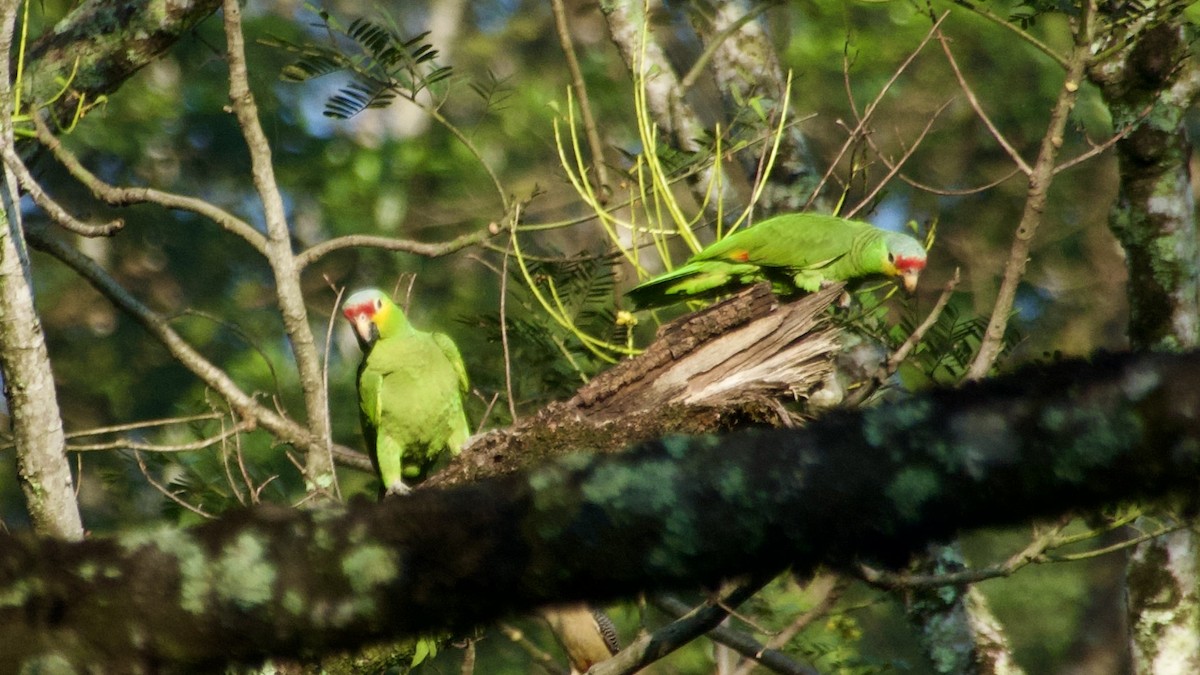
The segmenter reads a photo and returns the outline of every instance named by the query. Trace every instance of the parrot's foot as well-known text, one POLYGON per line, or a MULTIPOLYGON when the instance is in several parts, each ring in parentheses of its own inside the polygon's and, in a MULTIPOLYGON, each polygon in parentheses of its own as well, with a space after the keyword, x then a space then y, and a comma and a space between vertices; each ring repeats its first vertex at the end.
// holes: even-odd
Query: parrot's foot
POLYGON ((410 494, 413 489, 401 481, 398 480, 386 488, 384 495, 385 498, 393 496, 404 496, 410 494))

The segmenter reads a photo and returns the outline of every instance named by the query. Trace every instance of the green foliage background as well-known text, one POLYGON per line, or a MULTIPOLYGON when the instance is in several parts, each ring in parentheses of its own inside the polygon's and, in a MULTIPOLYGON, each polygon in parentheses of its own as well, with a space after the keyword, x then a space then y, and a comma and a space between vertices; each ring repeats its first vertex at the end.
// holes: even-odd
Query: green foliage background
MULTIPOLYGON (((346 82, 334 75, 295 85, 278 77, 293 56, 272 43, 323 39, 313 8, 289 2, 251 3, 246 11, 251 76, 298 245, 364 232, 439 243, 504 219, 501 201, 477 159, 445 129, 405 102, 344 121, 321 116, 326 97, 346 82), (410 136, 394 131, 397 115, 419 124, 410 136)), ((946 191, 938 195, 895 179, 866 217, 881 225, 937 221, 938 235, 920 292, 905 316, 923 316, 956 267, 964 278, 948 314, 958 322, 931 336, 923 359, 935 364, 974 338, 969 327, 989 310, 1024 197, 1025 182, 1011 178, 990 189, 968 192, 1008 175, 1012 165, 965 101, 935 41, 887 93, 874 125, 874 141, 898 156, 943 103, 950 103, 906 166, 905 178, 946 191)), ((452 72, 432 88, 437 110, 472 140, 511 198, 529 201, 524 223, 567 223, 589 214, 564 178, 554 145, 553 122, 565 108, 568 80, 546 2, 508 0, 468 3, 454 39, 435 46, 452 72)), ((176 317, 175 326, 241 383, 291 410, 302 410, 265 263, 240 241, 192 215, 138 206, 120 211, 128 227, 113 239, 79 244, 153 308, 176 317)), ((92 113, 64 140, 100 176, 115 184, 149 186, 201 197, 257 222, 246 152, 227 101, 220 18, 214 16, 92 113)), ((139 328, 56 262, 35 254, 36 287, 68 431, 222 410, 219 403, 139 328)), ((1018 301, 1016 361, 1123 347, 1126 318, 1122 256, 1105 223, 1115 186, 1115 162, 1107 155, 1059 175, 1018 301)), ((777 4, 765 14, 785 65, 795 73, 793 105, 820 161, 831 161, 855 113, 872 99, 930 28, 929 11, 951 8, 945 3, 807 1, 777 4)), ((330 321, 337 287, 413 285, 408 309, 416 325, 450 333, 460 346, 478 394, 470 403, 471 420, 487 426, 507 423, 506 405, 487 403, 505 390, 497 328, 504 241, 497 250, 476 248, 438 259, 367 249, 347 249, 327 256, 304 273, 312 316, 330 321)), ((957 57, 993 121, 1031 159, 1062 76, 1058 66, 1002 29, 965 11, 955 11, 945 25, 957 57)), ((1116 562, 1112 557, 985 584, 1031 672, 1044 672, 1062 664, 1085 616, 1038 607, 1079 606, 1091 583, 1106 583, 1116 562)), ((856 587, 840 612, 804 635, 803 650, 828 672, 925 671, 889 598, 856 587)), ((602 366, 569 340, 555 345, 546 322, 510 268, 508 301, 516 406, 523 413, 572 391, 582 379, 560 354, 572 353, 589 375, 602 366)), ((615 173, 622 176, 639 147, 632 111, 631 82, 593 4, 567 3, 588 88, 615 173)), ((192 523, 197 517, 150 489, 129 452, 90 452, 77 454, 85 523, 95 532, 166 518, 192 523)), ((632 272, 595 260, 607 243, 593 222, 523 236, 531 253, 572 257, 574 262, 541 266, 539 273, 572 276, 606 292, 628 287, 632 272)), ((211 513, 236 505, 220 450, 145 456, 151 475, 211 513)), ((328 356, 336 440, 359 445, 353 379, 359 353, 347 330, 338 325, 328 356)), ((296 500, 304 490, 296 471, 267 435, 253 432, 242 437, 248 473, 270 501, 296 500)), ((408 36, 425 32, 435 3, 341 1, 323 6, 341 20, 389 17, 408 36)), ((1085 84, 1063 155, 1078 154, 1113 131, 1096 93, 1085 84)), ((701 51, 686 28, 689 3, 669 2, 654 16, 678 63, 689 64, 701 51)), ((34 167, 56 197, 83 215, 112 216, 46 156, 34 167)), ((861 152, 836 168, 851 204, 887 170, 861 152)), ((490 672, 527 672, 524 655, 494 634, 480 646, 490 672)), ((766 624, 783 623, 806 602, 799 590, 782 583, 756 615, 766 624)), ((0 475, 4 520, 11 529, 25 526, 11 451, 0 475)), ((656 667, 656 672, 700 672, 712 667, 701 643, 656 667)), ((988 532, 971 541, 970 552, 983 561, 1012 546, 1013 535, 988 532)), ((1063 17, 1047 13, 1032 28, 1041 39, 1060 47, 1067 40, 1063 17)), ((199 422, 165 433, 145 431, 146 440, 177 442, 217 429, 215 422, 199 422)), ((32 5, 31 34, 54 22, 70 4, 53 0, 32 5)), ((691 94, 697 110, 720 111, 719 92, 705 81, 691 94)), ((371 493, 371 477, 347 469, 341 473, 345 493, 371 493)), ((582 317, 597 332, 611 331, 615 305, 582 317)), ((631 609, 615 611, 627 634, 638 618, 631 609)))

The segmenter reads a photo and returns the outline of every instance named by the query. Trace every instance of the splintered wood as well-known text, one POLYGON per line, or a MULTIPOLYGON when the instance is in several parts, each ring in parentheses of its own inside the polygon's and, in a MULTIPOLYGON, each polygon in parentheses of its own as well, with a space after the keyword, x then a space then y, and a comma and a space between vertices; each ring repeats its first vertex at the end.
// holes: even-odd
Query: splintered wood
POLYGON ((507 429, 493 430, 473 439, 451 466, 426 483, 448 484, 506 472, 573 451, 615 452, 641 441, 672 433, 702 433, 718 431, 749 420, 780 425, 791 423, 783 402, 808 397, 832 372, 838 348, 838 330, 828 318, 827 309, 842 295, 841 283, 781 305, 766 284, 758 284, 706 309, 684 316, 660 328, 654 342, 643 352, 596 376, 567 401, 553 403, 507 429))

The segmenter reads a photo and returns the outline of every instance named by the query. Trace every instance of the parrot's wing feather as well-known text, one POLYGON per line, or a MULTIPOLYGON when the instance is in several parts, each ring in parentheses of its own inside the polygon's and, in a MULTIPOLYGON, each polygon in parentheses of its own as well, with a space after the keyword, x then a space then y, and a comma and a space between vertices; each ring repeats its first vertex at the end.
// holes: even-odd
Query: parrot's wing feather
POLYGON ((450 337, 441 333, 433 333, 433 339, 454 368, 459 377, 460 385, 460 391, 465 394, 469 389, 469 381, 464 362, 456 345, 450 337))
POLYGON ((372 461, 383 480, 385 490, 394 490, 402 487, 402 462, 404 447, 398 440, 388 433, 384 422, 385 372, 372 368, 364 368, 359 377, 359 392, 364 434, 372 461))
POLYGON ((786 214, 767 219, 751 227, 734 233, 716 242, 696 255, 693 259, 718 259, 769 267, 787 268, 796 270, 821 268, 833 263, 850 249, 853 238, 864 229, 872 228, 869 224, 818 214, 803 213, 799 214, 786 214))
POLYGON ((370 423, 372 430, 377 429, 380 423, 382 407, 381 396, 383 388, 383 374, 377 371, 364 368, 360 373, 359 380, 359 386, 360 408, 365 420, 370 423))

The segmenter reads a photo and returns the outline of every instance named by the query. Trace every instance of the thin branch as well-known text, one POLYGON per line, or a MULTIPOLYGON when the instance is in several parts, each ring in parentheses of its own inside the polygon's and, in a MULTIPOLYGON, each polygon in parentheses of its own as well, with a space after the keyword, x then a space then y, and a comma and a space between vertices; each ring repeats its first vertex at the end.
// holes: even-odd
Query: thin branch
POLYGON ((889 356, 887 363, 887 369, 889 373, 894 373, 901 363, 908 357, 911 352, 920 342, 936 322, 944 310, 960 280, 960 269, 956 267, 950 280, 946 283, 938 300, 923 322, 909 336, 902 345, 889 356))
POLYGON ((917 137, 911 145, 894 165, 889 167, 889 171, 860 201, 857 205, 845 212, 845 217, 851 218, 872 202, 878 194, 893 178, 921 144, 942 112, 950 105, 951 101, 946 101, 934 111, 917 137))
POLYGON ((1103 153, 1134 131, 1149 115, 1154 109, 1154 105, 1148 105, 1135 119, 1119 131, 1111 136, 1102 143, 1093 145, 1089 150, 1055 167, 1054 174, 1060 173, 1103 153))
POLYGON ((1030 44, 1050 58, 1064 70, 1068 69, 1068 61, 1049 46, 1030 33, 1020 28, 1012 21, 1007 18, 991 12, 984 4, 976 2, 970 3, 959 0, 955 0, 955 3, 1004 29, 1014 33, 1020 39, 1030 44))
POLYGON ((431 258, 441 257, 484 242, 507 229, 494 225, 490 225, 477 231, 460 236, 447 242, 437 243, 427 243, 376 235, 359 234, 342 236, 313 245, 296 256, 296 265, 298 270, 302 270, 317 260, 335 251, 348 248, 374 248, 392 251, 405 252, 431 258))
POLYGON ((126 423, 75 431, 66 433, 66 438, 70 439, 151 428, 202 421, 212 421, 222 418, 221 414, 212 412, 171 418, 165 418, 126 423))
POLYGON ((56 224, 73 233, 86 237, 103 237, 112 236, 124 226, 123 220, 116 219, 100 224, 85 223, 77 218, 63 207, 46 192, 32 175, 11 144, 0 144, 0 151, 5 165, 16 177, 19 184, 30 196, 33 200, 56 224))
POLYGON ((513 424, 517 422, 517 416, 514 395, 510 347, 508 338, 507 317, 508 269, 509 251, 505 251, 500 272, 500 286, 499 315, 506 393, 510 417, 513 424))
POLYGON ((499 622, 497 627, 507 638, 523 650, 532 659, 534 664, 550 675, 567 675, 568 671, 551 655, 530 640, 521 629, 504 622, 499 622))
POLYGON ((733 589, 717 602, 703 604, 675 621, 660 628, 650 635, 643 636, 624 648, 610 659, 594 666, 589 671, 589 675, 629 675, 661 659, 696 638, 710 631, 728 617, 728 612, 724 607, 735 607, 746 601, 765 586, 772 576, 761 576, 745 582, 733 589))
MULTIPOLYGON (((324 390, 329 391, 329 356, 331 352, 332 336, 337 318, 338 310, 340 306, 344 289, 339 288, 336 293, 332 311, 327 324, 321 359, 322 367, 322 379, 324 390)), ((329 465, 333 466, 335 462, 332 435, 326 438, 329 465)), ((334 496, 339 502, 342 498, 339 481, 334 480, 333 485, 334 496)))
POLYGON ((564 0, 551 0, 556 30, 571 79, 571 86, 579 103, 585 134, 592 156, 592 164, 595 175, 596 190, 601 203, 606 203, 612 191, 609 181, 607 165, 604 160, 603 148, 591 106, 584 77, 576 55, 564 4, 564 0))
MULTIPOLYGON (((745 672, 748 673, 756 665, 777 673, 788 675, 816 675, 817 671, 795 661, 779 650, 759 643, 747 634, 723 625, 719 625, 706 633, 708 638, 737 652, 746 658, 745 672)), ((662 611, 677 618, 682 617, 693 609, 673 596, 660 595, 653 598, 653 604, 662 611)))
MULTIPOLYGON (((816 591, 818 598, 814 606, 802 613, 789 625, 766 642, 764 649, 753 656, 754 660, 780 649, 813 622, 829 613, 840 597, 847 584, 843 577, 830 574, 824 574, 814 578, 808 585, 809 590, 820 584, 816 591)), ((754 661, 747 659, 732 675, 751 675, 754 661)))
POLYGON ((725 27, 710 39, 689 70, 679 81, 679 89, 686 92, 691 89, 704 74, 707 67, 717 51, 729 37, 741 30, 741 28, 778 4, 778 2, 763 2, 754 4, 751 9, 725 27))
POLYGON ((148 483, 165 497, 189 511, 209 520, 216 519, 215 515, 209 513, 201 508, 190 503, 178 496, 178 493, 170 490, 152 477, 144 460, 139 452, 135 451, 134 453, 139 469, 148 483))
MULTIPOLYGON (((137 322, 162 344, 175 359, 208 386, 229 401, 233 410, 269 431, 281 440, 306 450, 325 450, 325 443, 300 424, 266 407, 240 389, 225 372, 198 352, 171 327, 169 321, 149 308, 134 297, 93 260, 45 232, 44 228, 34 226, 27 229, 27 235, 32 245, 61 261, 87 281, 102 295, 137 322)), ((340 461, 351 466, 370 469, 370 462, 363 454, 337 445, 334 449, 340 461)))
POLYGON ((213 435, 189 442, 173 444, 163 444, 149 443, 126 438, 100 443, 68 445, 67 450, 75 452, 87 452, 121 450, 130 450, 161 453, 171 453, 188 452, 203 449, 223 441, 242 432, 253 429, 256 425, 251 421, 244 421, 213 435))
MULTIPOLYGON (((234 478, 229 458, 230 454, 229 448, 227 444, 222 444, 220 453, 222 466, 227 482, 234 496, 240 505, 247 506, 247 501, 234 478)), ((240 452, 240 436, 234 436, 234 442, 237 447, 236 452, 240 452)), ((222 427, 224 427, 224 417, 222 417, 222 427)))
POLYGON ((950 48, 948 41, 944 34, 938 29, 937 36, 940 43, 962 91, 976 114, 988 129, 991 135, 1010 157, 1022 172, 1028 175, 1032 174, 1033 170, 1016 149, 1011 145, 1000 131, 994 124, 983 108, 959 67, 950 48))
POLYGON ((227 231, 243 239, 259 253, 265 254, 265 237, 248 223, 204 200, 165 192, 150 188, 133 188, 117 187, 106 183, 85 167, 72 152, 66 149, 41 118, 35 115, 33 119, 36 135, 40 143, 47 148, 72 176, 90 190, 93 196, 113 206, 124 206, 143 203, 157 204, 165 208, 193 213, 208 219, 227 231))
MULTIPOLYGON (((1015 168, 1006 174, 990 182, 973 187, 956 189, 940 188, 932 186, 912 178, 902 173, 898 173, 898 178, 907 184, 917 189, 939 196, 967 196, 981 193, 1001 185, 1020 173, 1020 168, 1015 168)), ((869 133, 864 138, 881 162, 890 169, 893 165, 888 157, 884 155, 869 133)))
POLYGON ((1030 176, 1025 208, 1014 238, 1004 275, 990 319, 978 351, 965 376, 969 381, 983 378, 994 364, 1002 348, 1004 335, 1012 312, 1018 285, 1025 271, 1033 238, 1042 219, 1054 170, 1055 160, 1063 142, 1063 133, 1090 58, 1090 47, 1094 37, 1097 10, 1095 0, 1087 0, 1076 30, 1074 45, 1062 87, 1043 138, 1037 161, 1030 176))
MULTIPOLYGON (((867 582, 882 588, 909 588, 972 584, 991 579, 1010 576, 1030 564, 1076 561, 1093 558, 1133 547, 1139 544, 1187 527, 1186 523, 1166 525, 1153 531, 1100 548, 1077 553, 1050 555, 1049 551, 1077 541, 1080 537, 1062 536, 1062 532, 1066 525, 1065 521, 1034 537, 1025 547, 1000 563, 981 568, 943 574, 921 575, 888 572, 863 565, 859 568, 860 576, 867 582)), ((1085 537, 1090 538, 1096 535, 1090 531, 1085 537)))
MULTIPOLYGON (((867 125, 885 95, 934 36, 941 24, 950 13, 945 11, 937 19, 918 45, 910 53, 887 81, 873 100, 864 110, 860 117, 854 108, 853 97, 848 95, 852 110, 859 121, 856 127, 836 154, 825 173, 806 201, 805 208, 810 207, 819 196, 822 189, 829 180, 838 164, 845 156, 857 139, 866 133, 867 125)), ((847 76, 848 80, 848 68, 846 68, 847 76)))
POLYGON ((257 107, 249 82, 239 0, 223 0, 223 10, 229 78, 229 99, 250 155, 252 179, 262 207, 267 233, 265 257, 272 270, 278 307, 295 360, 303 396, 307 425, 319 444, 306 450, 305 474, 308 491, 333 495, 337 477, 327 448, 332 442, 327 388, 322 377, 322 365, 310 324, 300 279, 301 268, 297 263, 282 197, 274 172, 270 145, 259 121, 257 107))

